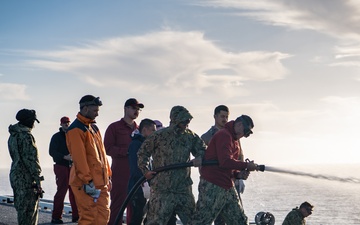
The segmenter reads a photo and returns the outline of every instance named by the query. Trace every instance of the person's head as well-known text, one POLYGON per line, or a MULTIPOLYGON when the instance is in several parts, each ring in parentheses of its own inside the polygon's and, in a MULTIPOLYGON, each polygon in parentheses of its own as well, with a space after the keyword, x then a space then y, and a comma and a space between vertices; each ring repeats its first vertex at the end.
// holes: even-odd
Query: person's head
POLYGON ((173 125, 174 125, 180 129, 180 131, 185 131, 185 130, 193 117, 192 116, 186 108, 182 106, 175 106, 171 109, 170 116, 170 124, 173 125))
POLYGON ((242 137, 246 137, 247 138, 251 134, 253 133, 252 130, 254 128, 254 124, 252 120, 249 116, 245 115, 241 115, 235 120, 234 125, 234 131, 238 139, 242 137))
POLYGON ((19 122, 19 124, 23 125, 29 128, 33 128, 34 126, 34 122, 37 121, 37 123, 40 123, 38 119, 37 120, 36 111, 34 110, 26 109, 22 109, 18 111, 16 115, 16 118, 19 122))
POLYGON ((300 210, 303 216, 306 217, 312 214, 312 211, 314 206, 309 203, 309 202, 306 201, 304 202, 300 205, 300 210))
POLYGON ((60 125, 63 131, 66 132, 70 124, 70 118, 66 116, 63 116, 60 120, 60 125))
POLYGON ((155 122, 156 126, 156 130, 160 130, 160 129, 164 128, 162 123, 160 122, 162 121, 156 120, 152 120, 155 122))
POLYGON ((144 104, 140 103, 134 98, 130 98, 125 102, 124 107, 124 117, 131 120, 135 120, 139 115, 139 111, 140 112, 143 107, 144 109, 144 104))
POLYGON ((227 106, 223 105, 218 105, 214 110, 214 112, 215 126, 219 128, 224 128, 225 124, 228 122, 229 110, 227 106))
POLYGON ((102 107, 102 103, 99 97, 95 97, 92 95, 86 95, 82 97, 79 102, 80 108, 80 114, 87 118, 93 120, 98 116, 99 108, 101 105, 102 107))
POLYGON ((156 124, 153 120, 149 119, 145 118, 147 119, 144 119, 140 122, 139 129, 140 132, 145 138, 152 134, 155 130, 156 132, 156 124))

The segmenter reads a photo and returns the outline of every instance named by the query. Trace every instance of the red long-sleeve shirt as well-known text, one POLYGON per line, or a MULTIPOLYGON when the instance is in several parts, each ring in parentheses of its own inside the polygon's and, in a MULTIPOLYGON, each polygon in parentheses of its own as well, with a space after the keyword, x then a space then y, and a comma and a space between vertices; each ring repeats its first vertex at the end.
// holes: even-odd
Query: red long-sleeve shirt
POLYGON ((233 125, 234 127, 234 121, 229 121, 224 128, 218 131, 212 138, 205 153, 204 160, 217 160, 219 163, 219 165, 209 166, 205 166, 201 168, 201 177, 206 180, 225 189, 230 189, 233 185, 232 179, 239 170, 243 170, 247 167, 247 163, 238 160, 240 151, 240 144, 235 135, 233 125))

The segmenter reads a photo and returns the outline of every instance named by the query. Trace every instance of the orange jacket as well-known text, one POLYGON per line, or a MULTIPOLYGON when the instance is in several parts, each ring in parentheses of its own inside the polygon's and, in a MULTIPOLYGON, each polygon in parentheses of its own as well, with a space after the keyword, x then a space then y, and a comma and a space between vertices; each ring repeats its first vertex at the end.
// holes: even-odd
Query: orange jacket
POLYGON ((67 145, 73 161, 73 165, 71 169, 69 184, 75 186, 82 186, 83 184, 87 184, 92 180, 95 186, 103 186, 107 185, 112 174, 107 158, 101 135, 98 127, 94 124, 95 122, 85 117, 78 113, 77 118, 70 126, 66 134, 67 145))

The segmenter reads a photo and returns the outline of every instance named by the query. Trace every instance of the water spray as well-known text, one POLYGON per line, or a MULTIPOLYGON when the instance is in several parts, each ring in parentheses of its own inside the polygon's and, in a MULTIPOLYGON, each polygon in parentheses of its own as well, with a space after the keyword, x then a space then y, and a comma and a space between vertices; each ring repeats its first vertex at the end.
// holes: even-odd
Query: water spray
POLYGON ((325 175, 308 173, 304 172, 294 171, 287 170, 274 167, 271 167, 267 166, 266 169, 267 172, 272 172, 289 174, 294 175, 310 177, 318 179, 323 179, 327 180, 344 182, 351 183, 355 183, 360 184, 360 179, 351 177, 343 178, 335 176, 325 175))

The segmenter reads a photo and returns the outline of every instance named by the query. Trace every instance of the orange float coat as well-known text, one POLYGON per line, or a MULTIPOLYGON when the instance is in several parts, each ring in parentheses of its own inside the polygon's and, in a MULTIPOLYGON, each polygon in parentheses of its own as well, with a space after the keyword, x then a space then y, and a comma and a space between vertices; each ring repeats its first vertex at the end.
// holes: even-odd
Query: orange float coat
POLYGON ((80 215, 79 224, 90 224, 94 225, 107 224, 110 215, 109 204, 108 184, 112 173, 106 155, 100 132, 94 121, 85 117, 78 113, 77 118, 70 126, 66 134, 67 146, 72 157, 73 163, 70 175, 69 183, 74 193, 80 215), (83 184, 88 184, 92 180, 96 188, 101 190, 101 194, 95 203, 94 199, 91 196, 86 194, 83 189, 83 184))

